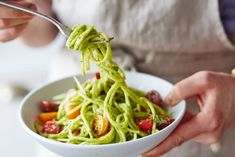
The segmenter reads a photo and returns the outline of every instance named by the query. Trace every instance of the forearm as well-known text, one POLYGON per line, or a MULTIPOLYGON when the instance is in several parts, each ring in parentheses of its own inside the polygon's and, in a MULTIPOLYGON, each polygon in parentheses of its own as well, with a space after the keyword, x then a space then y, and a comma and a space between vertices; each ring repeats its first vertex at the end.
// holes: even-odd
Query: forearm
MULTIPOLYGON (((56 35, 57 35, 58 31, 56 27, 50 23, 39 17, 33 17, 35 18, 31 21, 30 22, 26 29, 20 38, 23 42, 24 43, 27 45, 35 47, 43 46, 48 44, 55 39, 56 35)), ((37 8, 38 11, 53 17, 54 15, 54 14, 51 8, 51 0, 44 1, 36 0, 31 0, 32 2, 36 4, 37 8)))

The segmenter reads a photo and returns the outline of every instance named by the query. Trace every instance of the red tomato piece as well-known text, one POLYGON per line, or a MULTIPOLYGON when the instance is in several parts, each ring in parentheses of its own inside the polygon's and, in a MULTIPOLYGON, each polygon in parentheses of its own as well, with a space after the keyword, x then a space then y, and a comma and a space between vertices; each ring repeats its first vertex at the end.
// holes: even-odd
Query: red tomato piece
POLYGON ((151 90, 153 91, 149 91, 146 95, 146 98, 153 103, 157 105, 161 106, 162 102, 162 99, 159 93, 160 92, 158 92, 154 90, 151 90))
POLYGON ((148 119, 141 120, 137 122, 137 124, 140 130, 144 132, 149 133, 152 131, 153 123, 153 119, 151 118, 146 118, 148 119))
POLYGON ((95 74, 96 79, 100 79, 100 74, 101 73, 97 72, 95 74))
POLYGON ((157 126, 157 127, 159 130, 163 129, 169 125, 174 121, 174 119, 168 116, 159 115, 159 119, 160 118, 166 121, 166 123, 163 123, 157 126))
POLYGON ((58 105, 51 102, 46 101, 42 101, 40 104, 40 108, 42 112, 54 112, 58 110, 58 105))
POLYGON ((80 130, 77 130, 73 131, 73 134, 77 136, 80 135, 81 131, 80 133, 80 130))
POLYGON ((60 133, 61 129, 59 125, 57 125, 53 122, 51 121, 46 122, 43 126, 42 129, 43 134, 44 133, 51 134, 56 134, 60 133))

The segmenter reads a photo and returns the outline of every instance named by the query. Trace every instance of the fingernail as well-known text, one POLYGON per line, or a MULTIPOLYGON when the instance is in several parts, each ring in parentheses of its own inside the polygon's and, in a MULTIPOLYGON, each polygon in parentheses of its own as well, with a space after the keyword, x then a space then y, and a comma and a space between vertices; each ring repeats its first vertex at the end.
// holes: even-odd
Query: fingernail
POLYGON ((164 100, 164 103, 167 105, 173 105, 172 102, 173 104, 172 92, 170 92, 164 100))

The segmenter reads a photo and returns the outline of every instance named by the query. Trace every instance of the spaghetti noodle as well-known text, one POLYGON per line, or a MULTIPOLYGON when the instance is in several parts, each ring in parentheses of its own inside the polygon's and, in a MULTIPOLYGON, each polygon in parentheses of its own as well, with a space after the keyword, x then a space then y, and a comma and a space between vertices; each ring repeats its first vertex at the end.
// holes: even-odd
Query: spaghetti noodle
POLYGON ((66 44, 69 49, 81 52, 82 74, 84 75, 90 70, 90 61, 92 61, 99 67, 100 72, 96 74, 96 78, 88 80, 82 84, 74 77, 77 87, 74 89, 70 90, 66 93, 53 98, 53 103, 59 104, 58 112, 56 113, 56 117, 51 118, 50 123, 35 122, 36 129, 39 134, 48 138, 63 142, 77 144, 104 144, 122 142, 133 140, 157 132, 159 127, 163 124, 169 125, 169 121, 165 117, 170 117, 164 109, 148 100, 143 93, 127 86, 125 82, 125 75, 123 71, 112 59, 112 52, 109 39, 107 35, 103 33, 97 32, 93 26, 80 25, 76 25, 68 39, 66 44), (57 131, 53 132, 45 126, 57 127, 57 131), (148 120, 148 124, 151 124, 149 129, 145 124, 144 120, 148 120))

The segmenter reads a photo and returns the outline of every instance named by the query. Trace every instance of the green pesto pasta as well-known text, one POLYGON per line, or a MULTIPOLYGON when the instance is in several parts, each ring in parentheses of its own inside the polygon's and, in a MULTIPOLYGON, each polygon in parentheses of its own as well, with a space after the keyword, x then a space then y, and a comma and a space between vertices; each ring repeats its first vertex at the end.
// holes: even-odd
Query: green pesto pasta
POLYGON ((158 131, 157 125, 161 123, 165 123, 164 119, 158 118, 161 116, 169 116, 167 112, 157 105, 149 101, 142 93, 127 86, 125 82, 125 75, 123 71, 112 59, 112 52, 109 39, 107 35, 103 33, 97 32, 93 26, 79 25, 75 25, 72 30, 73 30, 66 43, 67 47, 72 50, 79 51, 81 54, 82 74, 84 75, 90 70, 90 61, 94 62, 99 67, 100 73, 98 78, 88 80, 82 84, 74 77, 77 87, 64 94, 56 96, 53 99, 59 106, 56 118, 52 121, 61 128, 60 132, 56 134, 49 134, 41 131, 38 127, 40 124, 35 123, 37 132, 41 135, 54 140, 67 143, 80 144, 105 144, 129 141, 149 135, 158 131), (150 118, 153 122, 150 132, 142 131, 137 124, 137 121, 150 118), (74 107, 70 112, 66 112, 66 107, 72 104, 74 107), (68 114, 72 114, 79 111, 79 113, 76 117, 68 118, 68 114), (95 131, 94 127, 98 127, 101 133, 95 131), (77 134, 74 132, 79 131, 77 134))

